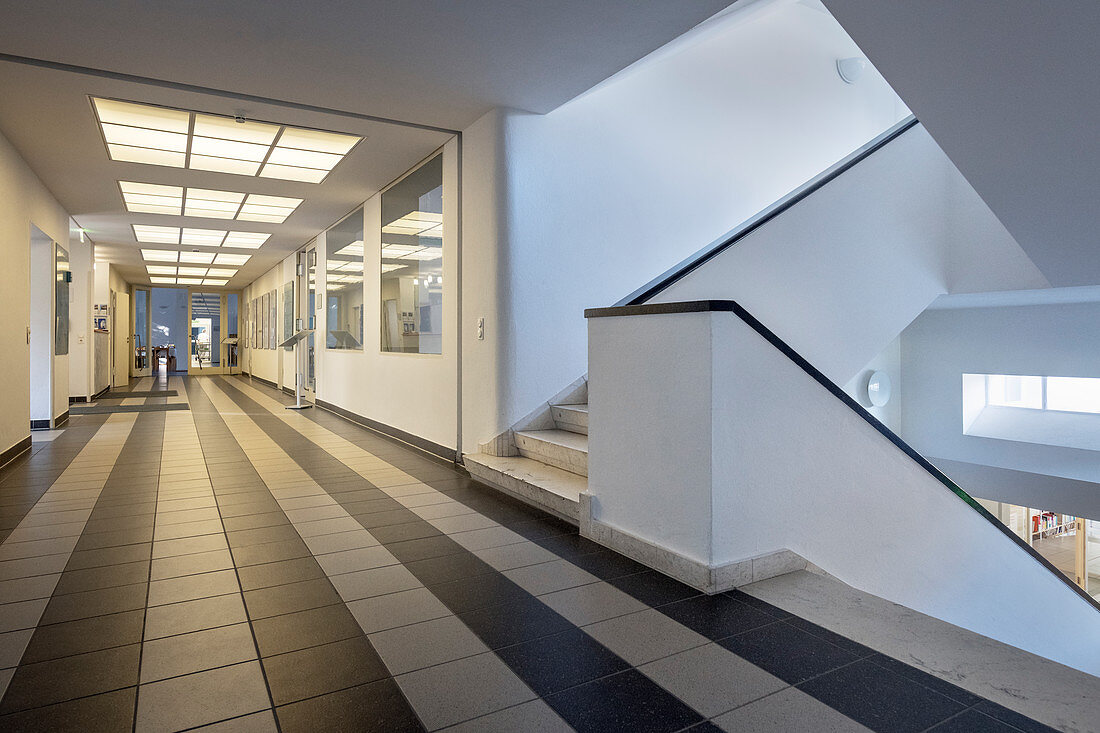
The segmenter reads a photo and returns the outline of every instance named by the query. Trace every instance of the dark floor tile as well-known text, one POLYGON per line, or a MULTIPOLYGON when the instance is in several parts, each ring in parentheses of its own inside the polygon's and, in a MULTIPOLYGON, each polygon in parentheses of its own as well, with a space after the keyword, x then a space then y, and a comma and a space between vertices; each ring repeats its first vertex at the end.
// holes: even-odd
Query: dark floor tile
POLYGON ((136 544, 74 552, 69 560, 65 570, 74 570, 135 562, 150 559, 151 555, 151 543, 145 542, 136 544))
MULTIPOLYGON (((443 533, 426 522, 411 522, 406 523, 374 528, 370 530, 377 540, 384 544, 395 543, 427 538, 444 537, 443 533)), ((357 521, 361 518, 356 516, 357 521)))
POLYGON ((855 661, 855 656, 836 646, 780 621, 743 633, 722 639, 717 643, 792 685, 796 684, 855 661))
POLYGON ((223 517, 223 527, 228 532, 250 529, 269 527, 290 524, 284 513, 280 510, 234 517, 223 517))
POLYGON ((722 733, 722 729, 716 725, 708 721, 704 721, 688 728, 683 731, 683 733, 722 733))
POLYGON ((154 523, 154 511, 151 507, 147 513, 132 515, 126 515, 119 517, 100 518, 99 513, 103 506, 99 506, 93 512, 85 526, 83 534, 86 536, 94 534, 120 532, 128 530, 143 529, 151 529, 154 523))
POLYGON ((403 541, 390 542, 379 537, 379 532, 371 532, 398 560, 404 563, 452 554, 458 552, 466 552, 466 550, 449 537, 441 535, 403 541))
POLYGON ((927 733, 1020 733, 1020 729, 997 720, 974 709, 970 709, 929 729, 927 733))
POLYGON ((265 657, 303 649, 362 635, 362 630, 345 605, 339 604, 258 620, 252 623, 260 655, 265 657))
POLYGON ((403 508, 387 511, 380 511, 369 513, 358 513, 354 516, 366 529, 371 530, 378 528, 415 523, 427 523, 409 509, 403 508))
POLYGON ((529 597, 513 604, 489 607, 457 614, 460 619, 488 646, 493 649, 507 646, 574 628, 573 624, 537 599, 529 597))
POLYGON ((148 582, 150 565, 149 559, 137 562, 78 570, 68 570, 63 573, 54 591, 54 596, 132 584, 148 582))
POLYGON ((281 525, 234 531, 227 531, 226 535, 231 548, 245 547, 255 545, 300 540, 299 534, 292 524, 281 525))
POLYGON ((341 599, 326 577, 322 577, 283 585, 247 591, 243 594, 249 617, 253 620, 311 609, 341 603, 341 599))
POLYGON ((46 730, 55 733, 85 733, 92 731, 107 733, 127 733, 132 730, 134 714, 136 687, 124 689, 37 708, 0 717, 0 729, 8 733, 41 733, 46 730))
POLYGON ((312 556, 304 542, 300 539, 241 547, 236 547, 231 549, 233 560, 238 568, 254 565, 312 556))
POLYGON ((49 624, 145 608, 147 598, 148 582, 127 585, 53 596, 46 608, 40 623, 49 624))
POLYGON ((276 712, 282 733, 313 733, 317 731, 362 731, 366 733, 401 733, 424 730, 395 682, 391 679, 384 679, 373 683, 313 698, 277 708, 276 712))
POLYGON ((218 507, 219 513, 224 519, 234 517, 238 517, 281 511, 277 503, 269 494, 266 499, 254 501, 244 501, 237 503, 221 503, 220 497, 218 507))
POLYGON ((505 605, 521 602, 532 596, 512 581, 500 574, 477 576, 435 585, 429 590, 455 613, 496 605, 505 605))
POLYGON ((138 678, 140 644, 133 644, 59 659, 24 665, 18 667, 0 704, 0 715, 34 707, 53 704, 136 685, 138 678))
POLYGON ((661 611, 675 620, 708 638, 714 640, 733 634, 742 632, 774 622, 774 618, 750 606, 723 595, 708 596, 698 595, 660 607, 661 611))
POLYGON ((784 619, 794 617, 791 613, 737 589, 733 589, 725 593, 725 595, 758 609, 777 619, 784 619))
POLYGON ((404 565, 422 583, 427 586, 488 574, 497 573, 495 569, 471 553, 457 553, 450 555, 407 563, 404 565))
POLYGON ((584 555, 604 551, 606 549, 597 543, 582 537, 578 534, 559 534, 551 536, 532 539, 535 543, 565 559, 572 561, 584 555))
POLYGON ((901 676, 923 685, 966 706, 971 706, 982 702, 982 698, 940 678, 934 676, 910 665, 881 654, 876 653, 868 659, 875 664, 901 676))
POLYGON ((350 501, 342 495, 333 494, 343 508, 351 515, 380 513, 403 510, 408 511, 406 507, 399 502, 389 497, 362 500, 350 501))
POLYGON ((238 576, 243 590, 247 591, 324 577, 324 573, 314 558, 311 556, 237 568, 238 576))
POLYGON ((1013 726, 1024 733, 1053 733, 1055 729, 1038 722, 998 704, 988 700, 984 700, 975 706, 976 710, 999 721, 1013 726))
POLYGON ((570 562, 597 577, 606 580, 639 573, 648 570, 647 567, 631 559, 612 551, 604 549, 596 552, 572 557, 570 562))
POLYGON ((574 628, 551 636, 546 636, 512 646, 498 649, 497 654, 518 676, 540 696, 544 696, 627 669, 627 663, 579 629, 574 628))
POLYGON ((574 534, 578 532, 577 527, 555 517, 545 517, 531 521, 514 524, 508 528, 533 542, 538 539, 567 534, 574 534))
POLYGON ((643 572, 614 578, 609 581, 612 585, 651 607, 656 607, 695 596, 700 595, 699 591, 656 571, 650 570, 643 572))
POLYGON ((383 679, 389 676, 387 669, 365 637, 359 636, 333 643, 270 657, 264 659, 265 672, 274 701, 277 706, 383 679))
POLYGON ((144 619, 144 609, 41 626, 36 629, 20 663, 27 664, 141 642, 144 619))
POLYGON ((875 651, 846 637, 824 628, 798 616, 790 616, 785 622, 848 651, 858 658, 863 658, 876 654, 875 651))
POLYGON ((910 680, 888 671, 866 660, 861 660, 810 680, 799 685, 800 689, 874 731, 889 731, 893 733, 913 733, 924 730, 961 712, 965 706, 910 680))
POLYGON ((625 733, 662 733, 680 730, 695 723, 702 722, 701 716, 636 670, 631 669, 615 675, 590 682, 547 697, 545 701, 570 725, 580 733, 612 733, 618 731, 625 733))

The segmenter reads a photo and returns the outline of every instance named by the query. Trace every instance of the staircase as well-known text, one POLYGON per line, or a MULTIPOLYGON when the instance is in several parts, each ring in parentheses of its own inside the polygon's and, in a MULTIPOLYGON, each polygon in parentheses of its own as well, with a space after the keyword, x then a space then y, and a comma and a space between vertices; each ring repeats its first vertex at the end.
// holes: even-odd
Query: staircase
POLYGON ((580 494, 587 490, 588 428, 587 383, 566 395, 569 401, 561 403, 548 403, 495 441, 497 455, 491 454, 493 444, 484 444, 480 453, 464 456, 465 466, 472 476, 505 492, 574 523, 578 522, 580 494))

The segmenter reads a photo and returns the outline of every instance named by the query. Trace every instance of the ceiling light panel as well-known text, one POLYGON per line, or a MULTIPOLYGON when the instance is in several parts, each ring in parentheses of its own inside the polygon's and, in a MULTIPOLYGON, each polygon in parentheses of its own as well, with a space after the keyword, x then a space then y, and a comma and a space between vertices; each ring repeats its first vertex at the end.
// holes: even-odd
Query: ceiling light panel
POLYGON ((125 205, 128 211, 139 213, 158 213, 179 215, 182 209, 183 199, 183 191, 182 187, 124 181, 120 181, 119 185, 125 205))
POLYGON ((216 265, 243 265, 250 259, 250 255, 223 253, 218 253, 213 261, 216 265))
POLYGON ((212 279, 208 278, 203 280, 202 285, 207 286, 222 286, 226 285, 228 281, 223 279, 212 279))
POLYGON ((214 261, 215 253, 209 252, 188 251, 179 253, 179 262, 193 264, 206 264, 208 265, 214 261))
POLYGON ((178 275, 185 276, 206 276, 208 268, 204 267, 188 266, 180 266, 178 269, 178 275))
POLYGON ((142 249, 141 251, 144 261, 162 262, 177 262, 179 258, 179 252, 172 250, 142 249))
POLYGON ((132 225, 136 241, 143 243, 174 244, 179 244, 180 238, 180 229, 177 227, 173 227, 146 225, 132 225))
POLYGON ((183 285, 201 285, 203 281, 203 278, 189 277, 181 277, 177 279, 177 283, 183 285))
POLYGON ((177 273, 177 267, 172 265, 146 265, 147 274, 160 276, 167 275, 175 276, 177 273))
POLYGON ((192 228, 183 228, 180 243, 184 245, 193 245, 215 247, 220 246, 228 233, 223 230, 216 230, 192 228))
POLYGON ((320 183, 363 138, 357 136, 244 120, 240 121, 236 118, 99 98, 92 98, 93 104, 109 155, 114 160, 288 180, 320 183))
POLYGON ((214 267, 216 268, 211 268, 207 271, 207 275, 211 277, 224 278, 231 278, 237 274, 237 270, 223 267, 214 267))
POLYGON ((222 245, 228 247, 246 249, 255 249, 264 244, 271 235, 266 233, 236 232, 230 231, 222 245))
POLYGON ((149 279, 151 283, 156 284, 176 284, 176 277, 154 276, 150 276, 149 279))

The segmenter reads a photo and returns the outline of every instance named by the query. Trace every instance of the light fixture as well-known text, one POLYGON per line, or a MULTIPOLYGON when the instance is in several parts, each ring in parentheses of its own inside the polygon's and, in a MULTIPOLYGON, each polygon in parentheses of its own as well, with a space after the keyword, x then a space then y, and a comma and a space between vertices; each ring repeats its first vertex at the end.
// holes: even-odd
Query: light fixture
POLYGON ((223 267, 214 267, 216 268, 211 268, 207 271, 207 275, 211 277, 227 278, 231 278, 237 274, 237 270, 223 267))
POLYGON ((208 278, 203 280, 202 284, 205 286, 223 286, 227 284, 228 280, 220 279, 212 279, 208 278))
POLYGON ((176 284, 176 277, 154 276, 150 276, 149 279, 151 283, 158 284, 176 284))
POLYGON ((216 254, 212 252, 192 251, 183 251, 179 253, 179 262, 193 264, 211 264, 216 254))
POLYGON ((176 279, 178 284, 199 285, 203 283, 203 278, 199 277, 181 277, 176 279))
POLYGON ((125 181, 120 181, 119 185, 125 205, 128 211, 138 213, 154 213, 180 215, 183 205, 183 187, 125 181))
POLYGON ((214 259, 213 262, 218 265, 243 265, 250 259, 250 255, 223 253, 218 253, 214 259))
POLYGON ((192 245, 216 247, 221 245, 227 234, 225 230, 214 230, 194 228, 183 228, 180 240, 181 245, 192 245))
POLYGON ((172 250, 141 249, 143 259, 147 261, 160 262, 177 262, 179 258, 179 252, 172 250))
POLYGON ((164 265, 147 265, 146 268, 148 274, 153 275, 171 275, 173 276, 177 274, 177 270, 176 266, 164 265))
POLYGON ((244 249, 258 249, 272 236, 267 233, 241 232, 195 228, 187 228, 132 224, 136 241, 143 243, 162 244, 181 244, 187 246, 219 247, 220 246, 244 249))
POLYGON ((92 101, 109 156, 112 160, 314 183, 321 183, 336 165, 362 140, 361 136, 320 131, 209 114, 95 97, 92 101))
POLYGON ((274 196, 195 188, 186 188, 128 181, 118 181, 127 210, 137 213, 153 213, 223 219, 232 219, 276 223, 284 223, 287 218, 303 202, 301 198, 274 196))
POLYGON ((892 387, 889 375, 883 371, 879 370, 871 373, 868 378, 867 389, 867 397, 872 406, 879 407, 885 406, 890 400, 892 393, 892 387))
POLYGON ((178 275, 187 276, 206 276, 208 268, 204 267, 186 266, 180 266, 178 269, 178 275))
POLYGON ((136 225, 132 225, 136 241, 145 243, 178 244, 180 236, 180 229, 177 227, 171 227, 147 225, 136 225))
POLYGON ((837 71, 842 80, 848 84, 854 84, 860 79, 865 70, 867 64, 866 59, 859 57, 848 57, 850 58, 837 59, 836 64, 837 71))
POLYGON ((263 233, 241 232, 230 232, 221 246, 245 249, 254 249, 258 248, 270 238, 270 234, 263 233))
POLYGON ((277 223, 283 223, 290 214, 304 201, 298 198, 249 194, 236 218, 240 220, 277 223))

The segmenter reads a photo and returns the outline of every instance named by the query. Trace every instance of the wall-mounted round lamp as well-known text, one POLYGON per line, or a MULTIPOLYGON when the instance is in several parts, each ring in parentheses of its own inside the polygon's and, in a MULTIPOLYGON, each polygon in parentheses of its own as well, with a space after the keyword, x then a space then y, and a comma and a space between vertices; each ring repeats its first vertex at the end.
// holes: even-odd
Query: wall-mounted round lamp
POLYGON ((861 77, 865 70, 867 64, 866 59, 858 57, 848 57, 850 58, 837 59, 836 64, 837 72, 844 82, 851 84, 856 83, 861 77))
POLYGON ((869 377, 867 385, 867 396, 872 406, 879 407, 885 406, 891 398, 892 389, 891 385, 891 381, 887 373, 883 371, 874 371, 869 377))

